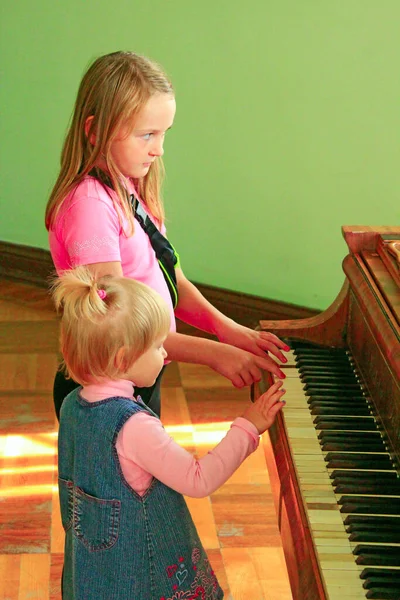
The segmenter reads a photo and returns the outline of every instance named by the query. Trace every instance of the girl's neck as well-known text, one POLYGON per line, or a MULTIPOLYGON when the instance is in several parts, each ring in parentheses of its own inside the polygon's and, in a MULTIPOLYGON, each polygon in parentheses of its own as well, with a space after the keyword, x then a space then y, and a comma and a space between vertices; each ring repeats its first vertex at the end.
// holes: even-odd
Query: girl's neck
POLYGON ((84 399, 90 402, 98 401, 113 396, 118 396, 134 399, 133 390, 133 384, 130 380, 122 379, 115 380, 107 379, 101 380, 103 381, 87 385, 82 388, 81 394, 84 399))

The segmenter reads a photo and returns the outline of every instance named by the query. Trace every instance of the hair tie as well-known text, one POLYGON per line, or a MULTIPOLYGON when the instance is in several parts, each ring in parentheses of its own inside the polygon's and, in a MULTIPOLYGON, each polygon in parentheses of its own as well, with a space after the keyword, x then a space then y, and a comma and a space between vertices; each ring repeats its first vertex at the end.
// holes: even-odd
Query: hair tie
POLYGON ((107 297, 107 293, 106 290, 102 289, 98 289, 100 290, 97 290, 98 296, 99 296, 101 300, 103 300, 107 297))

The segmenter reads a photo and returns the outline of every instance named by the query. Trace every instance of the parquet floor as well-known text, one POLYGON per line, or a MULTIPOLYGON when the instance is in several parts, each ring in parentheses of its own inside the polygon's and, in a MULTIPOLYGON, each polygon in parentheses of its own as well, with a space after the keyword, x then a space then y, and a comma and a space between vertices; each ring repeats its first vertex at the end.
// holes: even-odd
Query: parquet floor
MULTIPOLYGON (((60 580, 63 558, 63 533, 59 517, 56 456, 57 425, 52 404, 52 383, 57 364, 58 327, 56 318, 45 290, 1 280, 0 291, 0 600, 60 600, 60 580)), ((281 546, 263 449, 261 444, 259 449, 248 459, 226 484, 210 497, 203 499, 186 499, 219 580, 228 600, 292 600, 281 546)), ((172 364, 167 368, 163 386, 163 423, 180 444, 201 456, 216 444, 248 400, 248 390, 235 390, 226 380, 207 368, 183 364, 172 364)))

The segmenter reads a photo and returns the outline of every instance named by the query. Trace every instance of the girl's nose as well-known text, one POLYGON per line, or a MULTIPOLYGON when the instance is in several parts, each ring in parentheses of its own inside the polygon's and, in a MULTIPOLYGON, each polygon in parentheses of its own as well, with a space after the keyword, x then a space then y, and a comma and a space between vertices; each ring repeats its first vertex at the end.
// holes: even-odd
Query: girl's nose
POLYGON ((159 157, 163 156, 164 152, 163 145, 163 138, 159 139, 154 139, 154 144, 151 149, 150 154, 153 156, 159 157))

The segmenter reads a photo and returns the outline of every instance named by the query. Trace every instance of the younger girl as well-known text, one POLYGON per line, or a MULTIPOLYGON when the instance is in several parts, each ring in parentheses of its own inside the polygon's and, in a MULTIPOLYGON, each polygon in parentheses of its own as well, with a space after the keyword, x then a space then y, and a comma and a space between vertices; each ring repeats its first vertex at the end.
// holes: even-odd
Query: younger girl
POLYGON ((68 373, 82 386, 68 395, 62 406, 59 433, 59 487, 62 521, 66 534, 63 579, 63 600, 219 600, 223 594, 202 546, 182 494, 195 497, 206 497, 223 484, 258 445, 259 437, 273 422, 276 414, 283 407, 281 382, 276 383, 234 421, 224 439, 199 461, 175 443, 163 428, 159 419, 133 392, 133 386, 152 386, 167 356, 163 344, 170 328, 170 312, 161 297, 150 288, 131 279, 120 277, 101 277, 96 280, 87 269, 81 267, 63 275, 54 286, 55 305, 63 311, 61 322, 61 347, 68 373))
MULTIPOLYGON (((175 113, 175 99, 171 83, 158 65, 146 58, 130 52, 116 52, 98 58, 85 73, 80 86, 71 123, 63 147, 60 172, 46 208, 46 226, 49 231, 50 250, 58 274, 80 265, 87 265, 96 276, 106 275, 125 276, 146 283, 162 296, 170 311, 170 330, 165 343, 169 359, 207 365, 226 377, 237 387, 247 386, 260 379, 260 370, 265 369, 284 379, 284 374, 267 352, 286 362, 281 350, 289 350, 275 335, 265 332, 257 332, 239 325, 222 314, 208 302, 184 275, 176 255, 165 237, 164 212, 160 194, 163 169, 162 161, 164 137, 173 124, 175 113), (220 342, 176 333, 175 316, 196 327, 216 335, 220 342), (170 259, 169 272, 158 260, 166 257, 170 259), (172 279, 176 279, 176 290, 170 288, 172 279), (143 217, 149 227, 144 227, 143 217)), ((65 395, 78 384, 71 380, 66 380, 62 372, 58 372, 53 390, 57 415, 65 395)), ((146 402, 159 414, 159 379, 154 386, 140 392, 146 402)))

